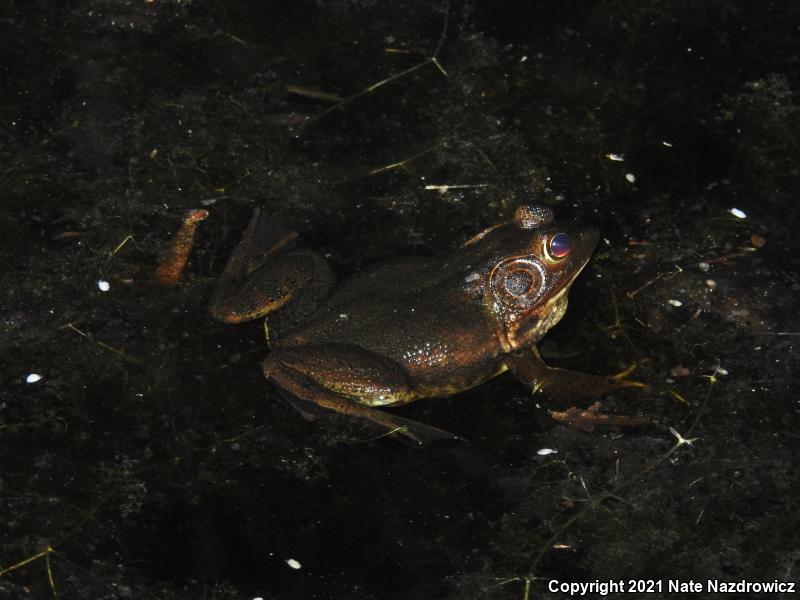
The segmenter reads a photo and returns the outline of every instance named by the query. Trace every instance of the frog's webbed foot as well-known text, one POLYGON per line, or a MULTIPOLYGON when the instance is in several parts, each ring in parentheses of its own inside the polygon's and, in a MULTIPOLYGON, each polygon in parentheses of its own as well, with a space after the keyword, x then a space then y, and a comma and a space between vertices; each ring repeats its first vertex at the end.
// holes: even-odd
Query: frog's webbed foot
POLYGON ((285 397, 289 404, 307 420, 313 422, 319 417, 323 417, 338 414, 365 419, 380 428, 382 432, 369 440, 386 436, 399 436, 419 445, 439 440, 464 440, 459 436, 451 433, 413 420, 386 413, 360 404, 352 399, 346 399, 342 404, 342 398, 337 397, 332 399, 335 405, 327 404, 323 402, 300 399, 295 396, 286 394, 285 397))
POLYGON ((281 223, 264 215, 260 209, 255 209, 247 228, 220 276, 210 302, 210 313, 217 320, 228 323, 238 323, 259 318, 285 307, 291 303, 293 312, 309 313, 319 300, 328 294, 336 278, 326 259, 320 253, 304 248, 297 248, 297 232, 285 229, 281 223))
POLYGON ((600 376, 562 369, 550 367, 544 363, 535 347, 521 352, 508 356, 505 362, 512 374, 522 382, 532 387, 534 392, 542 391, 553 397, 569 399, 579 398, 596 400, 607 394, 617 390, 628 388, 648 388, 647 384, 626 379, 637 368, 635 364, 621 372, 610 376, 600 376))
POLYGON ((277 350, 268 356, 263 365, 264 374, 282 390, 291 394, 290 403, 307 418, 323 413, 336 413, 363 419, 381 427, 387 435, 397 434, 419 444, 440 439, 461 439, 454 435, 440 429, 378 410, 359 401, 373 401, 387 398, 407 399, 412 397, 405 375, 399 367, 388 360, 370 353, 360 347, 341 344, 333 344, 322 346, 313 346, 295 350, 277 350))

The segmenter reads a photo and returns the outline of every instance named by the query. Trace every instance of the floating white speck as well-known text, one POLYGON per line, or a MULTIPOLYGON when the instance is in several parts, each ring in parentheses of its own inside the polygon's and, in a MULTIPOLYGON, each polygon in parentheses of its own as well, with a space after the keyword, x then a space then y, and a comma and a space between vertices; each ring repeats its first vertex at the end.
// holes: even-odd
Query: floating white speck
POLYGON ((537 451, 537 455, 542 456, 546 456, 548 455, 557 453, 557 450, 549 448, 543 448, 538 450, 537 451))
POLYGON ((683 305, 683 304, 681 301, 673 299, 671 299, 667 302, 671 305, 675 307, 679 307, 683 305))
POLYGON ((737 208, 732 208, 728 211, 735 217, 738 218, 743 219, 747 216, 745 212, 737 208))
POLYGON ((717 288, 716 287, 716 281, 712 279, 707 279, 705 282, 706 286, 711 289, 717 288))
POLYGON ((729 372, 725 369, 720 366, 717 366, 715 370, 715 374, 725 376, 729 374, 729 372))
POLYGON ((263 600, 263 597, 256 597, 254 598, 252 599, 254 600, 263 600))
POLYGON ((709 272, 711 267, 709 263, 705 262, 702 262, 698 263, 698 268, 703 272, 709 272))
POLYGON ((673 144, 669 142, 665 141, 662 141, 662 145, 669 148, 673 147, 673 144))
POLYGON ((292 558, 290 558, 285 561, 287 565, 293 569, 297 570, 301 569, 302 566, 300 562, 292 558))
POLYGON ((527 55, 523 55, 520 60, 521 63, 523 63, 527 61, 528 60, 528 56, 527 55))
POLYGON ((635 183, 636 179, 634 174, 630 173, 627 173, 625 176, 626 180, 631 183, 635 183))
POLYGON ((100 291, 105 292, 109 291, 110 289, 110 285, 108 281, 104 280, 98 280, 97 282, 97 286, 100 291))
POLYGON ((613 153, 609 153, 605 155, 609 160, 619 162, 624 162, 625 160, 624 156, 622 155, 617 154, 613 153))
POLYGON ((43 376, 37 373, 32 373, 28 375, 27 375, 25 379, 26 382, 30 384, 35 383, 39 381, 43 378, 43 376))

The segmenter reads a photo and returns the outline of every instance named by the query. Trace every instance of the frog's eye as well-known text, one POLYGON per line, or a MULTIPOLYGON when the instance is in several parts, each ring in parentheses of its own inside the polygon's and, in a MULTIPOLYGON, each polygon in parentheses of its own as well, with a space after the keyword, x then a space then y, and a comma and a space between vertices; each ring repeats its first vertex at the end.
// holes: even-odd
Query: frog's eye
POLYGON ((525 258, 514 258, 500 263, 493 269, 490 285, 495 297, 509 307, 522 309, 532 307, 543 293, 545 279, 542 267, 535 261, 525 258))
POLYGON ((545 248, 547 258, 553 261, 559 261, 568 256, 572 248, 572 242, 568 234, 564 233, 557 233, 551 237, 546 241, 545 248))

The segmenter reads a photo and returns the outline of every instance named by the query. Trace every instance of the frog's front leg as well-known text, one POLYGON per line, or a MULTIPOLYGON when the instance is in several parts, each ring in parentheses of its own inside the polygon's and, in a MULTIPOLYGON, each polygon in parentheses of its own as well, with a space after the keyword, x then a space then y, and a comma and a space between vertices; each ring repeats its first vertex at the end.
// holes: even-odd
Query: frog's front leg
POLYGON ((365 419, 386 429, 390 433, 399 433, 418 443, 440 439, 459 439, 454 435, 439 429, 377 410, 373 406, 407 403, 418 398, 403 369, 391 360, 377 355, 355 345, 341 344, 326 344, 286 349, 278 349, 272 352, 263 363, 263 370, 266 377, 294 397, 293 403, 298 410, 307 414, 309 408, 317 407, 337 413, 365 419))
MULTIPOLYGON (((554 397, 572 399, 576 397, 596 399, 615 390, 626 388, 647 388, 646 384, 626 379, 634 367, 612 376, 598 376, 550 367, 543 362, 536 348, 532 347, 516 354, 508 355, 505 364, 516 378, 532 387, 535 392, 541 390, 554 397)), ((587 409, 579 409, 574 406, 565 411, 550 411, 551 418, 589 432, 599 425, 639 426, 647 422, 644 418, 636 416, 616 415, 607 415, 600 413, 601 403, 597 400, 587 409)))
POLYGON ((646 384, 625 378, 633 371, 634 366, 622 372, 611 376, 599 376, 551 367, 545 364, 536 348, 533 347, 506 357, 505 363, 514 376, 522 382, 532 387, 534 391, 543 391, 549 395, 561 398, 579 398, 597 399, 613 391, 625 388, 647 388, 646 384))

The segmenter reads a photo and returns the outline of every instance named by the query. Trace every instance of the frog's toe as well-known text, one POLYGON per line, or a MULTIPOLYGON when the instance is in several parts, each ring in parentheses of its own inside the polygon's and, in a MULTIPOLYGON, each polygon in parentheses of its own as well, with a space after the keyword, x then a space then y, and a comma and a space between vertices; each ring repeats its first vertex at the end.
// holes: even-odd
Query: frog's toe
POLYGON ((308 421, 315 421, 319 415, 346 414, 358 417, 368 421, 384 430, 382 433, 370 439, 377 439, 383 437, 397 437, 408 440, 415 444, 420 445, 440 440, 467 441, 461 437, 444 430, 409 419, 358 404, 347 407, 348 399, 340 399, 335 405, 303 400, 285 395, 290 404, 308 421))
POLYGON ((648 384, 642 382, 626 379, 640 366, 641 362, 635 362, 622 371, 613 375, 605 377, 615 383, 620 388, 628 387, 643 388, 649 388, 648 384))
POLYGON ((632 388, 639 389, 649 388, 647 384, 637 381, 626 379, 624 374, 630 369, 614 375, 606 376, 601 376, 559 369, 552 369, 547 375, 536 381, 532 387, 534 393, 541 391, 553 397, 568 398, 578 397, 593 400, 599 399, 606 395, 619 390, 632 388))
POLYGON ((509 355, 506 360, 506 365, 519 380, 531 386, 533 392, 542 391, 551 396, 565 398, 581 397, 595 400, 614 391, 626 388, 648 388, 647 384, 626 378, 638 367, 637 362, 619 373, 608 376, 599 376, 557 368, 550 367, 543 362, 535 349, 527 352, 509 355))
POLYGON ((403 418, 396 415, 387 415, 390 419, 396 423, 396 426, 388 431, 383 435, 400 435, 418 444, 422 444, 439 440, 467 441, 461 437, 444 430, 409 419, 403 418))

